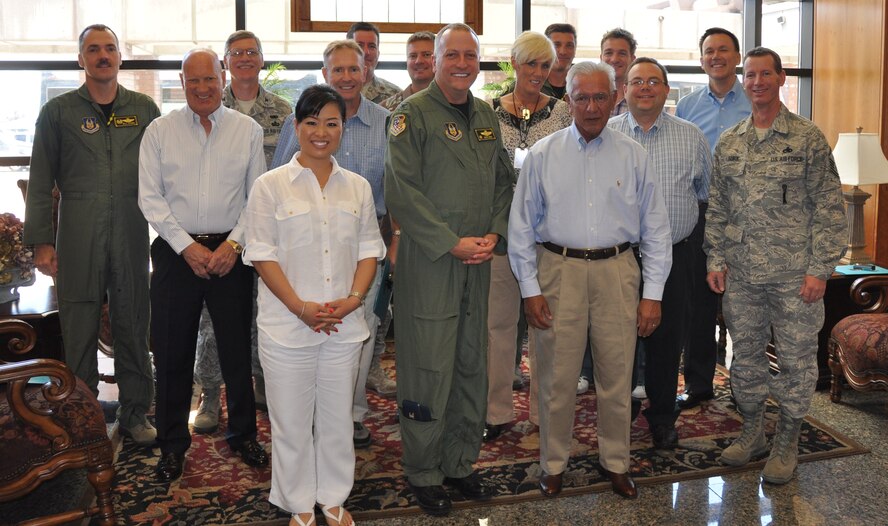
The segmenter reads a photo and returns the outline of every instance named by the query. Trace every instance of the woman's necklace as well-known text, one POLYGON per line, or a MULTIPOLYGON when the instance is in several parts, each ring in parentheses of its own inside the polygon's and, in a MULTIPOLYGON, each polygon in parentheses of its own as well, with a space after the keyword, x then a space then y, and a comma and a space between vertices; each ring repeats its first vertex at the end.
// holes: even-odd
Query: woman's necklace
MULTIPOLYGON (((519 135, 519 148, 524 149, 528 148, 527 141, 529 132, 530 120, 533 112, 527 107, 522 104, 516 97, 514 90, 512 93, 513 104, 517 114, 520 110, 519 135)), ((541 98, 541 93, 538 93, 536 101, 534 105, 533 110, 538 106, 541 98)))

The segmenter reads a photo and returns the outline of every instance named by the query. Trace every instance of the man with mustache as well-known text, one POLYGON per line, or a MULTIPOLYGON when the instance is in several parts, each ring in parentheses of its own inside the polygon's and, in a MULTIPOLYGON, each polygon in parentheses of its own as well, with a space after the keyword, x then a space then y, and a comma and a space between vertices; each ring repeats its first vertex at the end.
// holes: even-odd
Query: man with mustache
POLYGON ((85 83, 78 89, 52 99, 43 107, 37 120, 27 197, 24 243, 35 245, 35 264, 42 273, 56 278, 60 320, 67 364, 98 395, 97 343, 103 298, 108 295, 114 344, 115 377, 120 391, 118 416, 121 434, 141 445, 153 445, 157 433, 145 416, 152 402, 154 387, 148 348, 149 301, 148 294, 148 226, 137 205, 139 145, 146 127, 161 114, 154 102, 145 95, 130 91, 117 83, 122 59, 117 36, 108 26, 97 24, 86 27, 80 35, 78 61, 85 73, 85 83), (57 236, 53 233, 53 186, 57 186, 61 194, 57 236))

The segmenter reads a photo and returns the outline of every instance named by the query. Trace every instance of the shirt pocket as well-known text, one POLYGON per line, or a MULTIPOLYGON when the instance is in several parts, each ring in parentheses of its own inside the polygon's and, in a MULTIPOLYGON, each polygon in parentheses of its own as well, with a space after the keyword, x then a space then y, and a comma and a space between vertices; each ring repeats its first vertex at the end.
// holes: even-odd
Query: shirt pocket
POLYGON ((310 244, 313 240, 313 226, 311 218, 311 206, 309 202, 298 200, 288 200, 277 206, 275 210, 275 218, 278 224, 280 246, 285 250, 310 244))
POLYGON ((361 208, 357 202, 349 201, 345 201, 337 204, 335 208, 337 225, 336 226, 337 239, 342 244, 348 246, 356 246, 360 229, 360 216, 361 208))

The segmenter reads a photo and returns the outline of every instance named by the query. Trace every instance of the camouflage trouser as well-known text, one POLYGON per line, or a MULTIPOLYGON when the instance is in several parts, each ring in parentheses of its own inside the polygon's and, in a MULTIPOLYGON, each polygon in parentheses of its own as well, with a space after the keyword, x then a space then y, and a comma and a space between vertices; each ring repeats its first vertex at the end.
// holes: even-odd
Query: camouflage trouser
MULTIPOLYGON (((201 313, 197 343, 197 348, 194 373, 195 382, 203 388, 211 389, 218 388, 224 384, 219 363, 216 339, 209 313, 205 304, 201 313)), ((258 310, 257 305, 258 283, 258 276, 254 271, 253 290, 253 316, 251 326, 251 342, 252 372, 253 376, 263 376, 258 354, 256 317, 258 310)))
POLYGON ((807 304, 800 298, 801 279, 785 283, 751 284, 730 279, 729 274, 723 301, 723 309, 726 325, 732 341, 733 359, 731 367, 731 383, 737 403, 763 403, 771 394, 792 418, 802 418, 807 414, 816 384, 818 369, 816 360, 818 345, 818 333, 824 323, 824 305, 822 300, 807 304), (768 359, 765 353, 772 327, 780 373, 773 377, 769 372, 768 359))

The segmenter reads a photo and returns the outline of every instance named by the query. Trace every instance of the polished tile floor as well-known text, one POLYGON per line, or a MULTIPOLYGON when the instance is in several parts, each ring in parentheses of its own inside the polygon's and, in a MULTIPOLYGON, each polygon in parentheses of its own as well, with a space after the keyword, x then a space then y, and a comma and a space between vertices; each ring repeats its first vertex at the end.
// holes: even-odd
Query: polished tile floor
POLYGON ((708 525, 731 526, 760 525, 791 525, 808 526, 831 525, 853 526, 888 525, 888 392, 861 393, 845 391, 842 404, 830 403, 827 391, 816 393, 810 415, 861 443, 873 452, 868 454, 801 464, 796 479, 784 486, 763 485, 757 471, 676 483, 641 486, 639 500, 627 501, 610 492, 456 511, 444 518, 417 516, 360 522, 362 526, 419 526, 456 525, 497 526, 534 525, 554 526, 569 525, 708 525))

